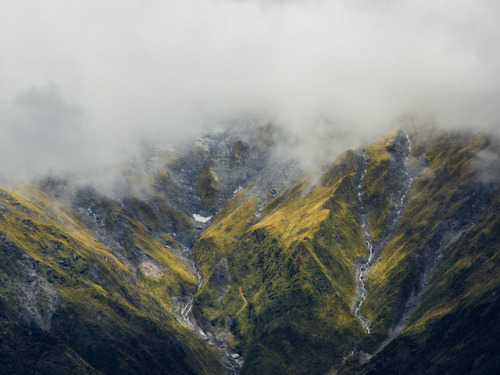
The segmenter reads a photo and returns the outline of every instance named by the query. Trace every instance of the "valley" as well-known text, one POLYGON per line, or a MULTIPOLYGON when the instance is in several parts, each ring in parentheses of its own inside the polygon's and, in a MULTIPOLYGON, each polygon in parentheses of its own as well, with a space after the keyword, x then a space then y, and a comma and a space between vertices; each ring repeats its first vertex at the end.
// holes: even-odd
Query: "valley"
POLYGON ((46 176, 35 181, 5 181, 0 192, 0 373, 77 374, 399 374, 488 374, 499 370, 498 325, 500 216, 500 145, 495 136, 442 130, 409 122, 377 141, 329 160, 319 174, 309 175, 294 158, 279 158, 273 153, 283 135, 272 125, 249 121, 243 125, 203 135, 179 150, 149 149, 124 168, 125 174, 112 191, 85 184, 72 174, 46 176))

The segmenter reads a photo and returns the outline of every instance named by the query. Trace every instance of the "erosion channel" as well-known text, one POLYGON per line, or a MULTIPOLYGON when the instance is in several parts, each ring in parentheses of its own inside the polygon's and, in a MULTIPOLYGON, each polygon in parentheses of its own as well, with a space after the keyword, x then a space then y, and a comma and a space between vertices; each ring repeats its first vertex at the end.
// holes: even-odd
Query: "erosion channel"
POLYGON ((218 348, 222 354, 221 360, 229 375, 237 375, 242 367, 244 360, 244 358, 230 350, 228 343, 220 339, 211 333, 203 330, 194 317, 192 313, 192 309, 194 304, 194 295, 199 291, 203 284, 203 278, 194 261, 190 261, 191 265, 196 275, 198 281, 198 285, 195 292, 189 298, 187 302, 181 304, 180 315, 181 313, 180 320, 185 326, 190 328, 202 339, 208 342, 209 344, 218 348))

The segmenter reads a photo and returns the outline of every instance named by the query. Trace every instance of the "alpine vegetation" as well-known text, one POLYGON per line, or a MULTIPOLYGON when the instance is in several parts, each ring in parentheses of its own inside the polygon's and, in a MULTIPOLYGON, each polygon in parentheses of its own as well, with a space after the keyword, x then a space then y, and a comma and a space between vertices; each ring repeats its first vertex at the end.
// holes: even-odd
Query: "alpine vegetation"
POLYGON ((0 47, 3 52, 0 73, 0 374, 199 374, 262 375, 473 374, 500 374, 500 144, 498 103, 500 98, 499 5, 492 1, 266 1, 202 0, 69 2, 20 0, 3 4, 0 16, 0 47))

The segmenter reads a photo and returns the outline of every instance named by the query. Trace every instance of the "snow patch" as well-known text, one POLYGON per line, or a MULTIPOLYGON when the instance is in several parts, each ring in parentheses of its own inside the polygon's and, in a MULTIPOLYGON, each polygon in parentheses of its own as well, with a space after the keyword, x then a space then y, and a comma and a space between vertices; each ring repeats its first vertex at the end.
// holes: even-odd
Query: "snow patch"
POLYGON ((212 219, 212 216, 206 217, 204 217, 198 214, 193 214, 194 219, 199 222, 203 223, 207 223, 208 221, 212 219))

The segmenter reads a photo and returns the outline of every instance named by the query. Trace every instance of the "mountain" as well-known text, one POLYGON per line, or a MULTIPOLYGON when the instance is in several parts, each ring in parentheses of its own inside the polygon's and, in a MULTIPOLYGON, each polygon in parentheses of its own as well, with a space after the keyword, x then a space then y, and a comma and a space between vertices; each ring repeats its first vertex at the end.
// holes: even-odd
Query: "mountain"
POLYGON ((112 192, 79 182, 75 175, 49 176, 31 183, 5 182, 0 192, 0 373, 11 374, 225 374, 492 374, 500 371, 499 278, 500 210, 500 143, 493 135, 446 131, 429 126, 406 125, 359 150, 349 150, 328 163, 319 177, 308 174, 292 161, 275 157, 274 150, 282 135, 274 126, 245 125, 207 134, 178 152, 152 147, 124 168, 123 177, 112 192))

